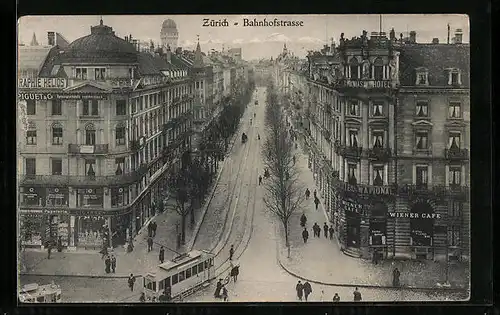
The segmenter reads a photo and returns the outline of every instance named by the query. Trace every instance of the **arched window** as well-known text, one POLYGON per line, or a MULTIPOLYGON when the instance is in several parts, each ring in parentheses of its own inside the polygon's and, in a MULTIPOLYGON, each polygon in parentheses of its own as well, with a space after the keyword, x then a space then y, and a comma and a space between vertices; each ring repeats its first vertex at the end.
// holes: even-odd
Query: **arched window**
POLYGON ((351 58, 349 62, 350 76, 351 79, 359 79, 359 64, 356 58, 354 57, 352 58, 351 58))
POLYGON ((59 123, 54 123, 52 126, 52 144, 55 145, 62 145, 63 143, 63 126, 59 123))
POLYGON ((126 144, 125 143, 125 126, 121 123, 117 125, 115 129, 115 142, 117 146, 126 144))
POLYGON ((377 80, 383 80, 384 78, 384 63, 382 59, 382 58, 379 57, 375 59, 374 64, 374 79, 377 80))
POLYGON ((88 145, 95 145, 96 143, 96 130, 94 125, 90 123, 85 126, 85 144, 88 145))

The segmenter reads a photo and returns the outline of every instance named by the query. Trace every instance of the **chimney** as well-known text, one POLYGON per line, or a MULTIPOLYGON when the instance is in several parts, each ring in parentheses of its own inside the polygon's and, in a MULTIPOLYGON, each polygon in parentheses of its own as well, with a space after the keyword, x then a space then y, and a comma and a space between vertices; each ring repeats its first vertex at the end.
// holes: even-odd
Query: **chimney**
POLYGON ((414 31, 410 31, 409 36, 409 42, 412 43, 416 43, 416 32, 414 31))
POLYGON ((439 44, 439 39, 437 38, 433 38, 432 40, 432 44, 439 44))
POLYGON ((129 36, 125 36, 124 39, 125 41, 129 42, 128 37, 129 36))
POLYGON ((171 61, 172 53, 169 45, 167 45, 166 58, 167 62, 170 63, 171 63, 171 61))
POLYGON ((129 42, 133 42, 132 37, 131 33, 130 35, 129 33, 129 42))
POLYGON ((462 35, 463 37, 462 29, 456 29, 455 36, 455 44, 462 44, 462 35))
POLYGON ((55 32, 54 32, 50 31, 52 32, 47 32, 48 41, 48 45, 50 46, 54 46, 56 45, 55 40, 55 32))

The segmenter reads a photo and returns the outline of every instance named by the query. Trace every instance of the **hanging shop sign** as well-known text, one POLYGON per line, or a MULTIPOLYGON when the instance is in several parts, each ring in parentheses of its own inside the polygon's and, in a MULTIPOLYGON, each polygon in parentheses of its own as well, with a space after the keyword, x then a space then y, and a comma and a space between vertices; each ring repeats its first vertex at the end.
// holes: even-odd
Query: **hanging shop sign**
POLYGON ((100 100, 107 99, 107 94, 100 94, 78 93, 45 93, 39 92, 35 93, 25 92, 21 92, 17 94, 19 100, 51 100, 55 99, 62 100, 100 100))
POLYGON ((56 89, 63 89, 67 87, 67 80, 64 78, 52 78, 32 77, 28 77, 24 78, 20 78, 18 82, 18 88, 35 88, 56 89))
POLYGON ((421 219, 439 219, 441 218, 441 214, 435 213, 426 213, 406 212, 388 212, 388 217, 391 218, 400 218, 421 219))

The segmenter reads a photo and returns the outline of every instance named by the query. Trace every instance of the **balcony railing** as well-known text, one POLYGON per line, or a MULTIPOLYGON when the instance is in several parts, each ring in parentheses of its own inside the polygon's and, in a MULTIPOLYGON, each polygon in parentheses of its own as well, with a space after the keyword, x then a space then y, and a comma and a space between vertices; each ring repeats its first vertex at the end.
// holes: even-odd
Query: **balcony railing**
POLYGON ((421 148, 413 147, 412 154, 413 152, 413 155, 427 156, 431 156, 432 154, 432 146, 427 147, 429 148, 421 148))
POLYGON ((146 164, 142 164, 137 170, 119 175, 100 176, 78 175, 25 175, 20 178, 20 183, 26 185, 34 184, 45 185, 78 186, 98 186, 121 185, 129 184, 137 181, 147 172, 148 168, 146 164))
POLYGON ((390 158, 392 153, 390 148, 384 148, 374 147, 372 148, 367 150, 367 155, 370 160, 381 161, 386 161, 390 158))
POLYGON ((420 196, 452 196, 459 197, 468 198, 469 194, 469 187, 464 185, 451 185, 447 186, 441 185, 435 185, 421 184, 411 185, 407 184, 405 185, 401 185, 397 188, 400 194, 404 194, 420 196))
POLYGON ((360 158, 362 154, 363 148, 359 147, 354 147, 342 145, 340 147, 339 145, 338 153, 343 156, 348 157, 355 158, 359 159, 360 158))
POLYGON ((100 154, 107 154, 108 152, 108 144, 85 145, 81 144, 69 144, 68 147, 68 153, 71 154, 89 154, 93 155, 100 154))
POLYGON ((465 160, 469 159, 469 153, 468 149, 445 149, 445 158, 451 160, 465 160))

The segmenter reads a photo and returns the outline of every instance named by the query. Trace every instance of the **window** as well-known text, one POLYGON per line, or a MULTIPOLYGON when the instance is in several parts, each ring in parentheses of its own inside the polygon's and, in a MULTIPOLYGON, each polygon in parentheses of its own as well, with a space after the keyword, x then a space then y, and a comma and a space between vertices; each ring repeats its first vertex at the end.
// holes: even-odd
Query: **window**
POLYGON ((126 115, 126 100, 117 100, 116 103, 116 115, 119 116, 126 115))
POLYGON ((381 58, 377 58, 374 62, 374 79, 377 80, 383 80, 384 78, 384 66, 383 61, 381 58))
POLYGON ((95 80, 103 80, 105 79, 106 69, 104 68, 95 68, 95 80))
POLYGON ((351 79, 355 79, 353 80, 359 79, 358 70, 359 72, 359 66, 358 62, 356 58, 352 58, 349 63, 350 77, 351 79))
POLYGON ((57 159, 55 158, 51 160, 52 168, 52 175, 62 175, 62 159, 57 159))
POLYGON ((79 79, 83 80, 87 80, 87 68, 76 68, 76 78, 79 79))
POLYGON ((420 131, 416 132, 416 148, 419 150, 424 150, 428 149, 428 132, 426 131, 420 131))
POLYGON ((459 69, 448 69, 448 85, 461 85, 461 74, 459 69))
POLYGON ((428 72, 426 69, 418 68, 416 72, 416 85, 427 85, 429 84, 428 79, 428 72))
POLYGON ((126 158, 122 157, 120 158, 116 158, 115 161, 116 169, 115 174, 117 175, 121 175, 123 174, 125 159, 126 158))
POLYGON ((428 166, 417 166, 416 169, 416 183, 417 187, 422 188, 426 188, 428 183, 428 166))
POLYGON ((88 145, 95 145, 96 143, 96 132, 95 128, 92 124, 88 124, 85 129, 85 144, 88 145))
POLYGON ((36 115, 36 101, 34 100, 27 100, 27 115, 36 115))
POLYGON ((456 72, 452 72, 451 75, 451 84, 454 85, 458 85, 459 83, 459 74, 456 72))
POLYGON ((117 126, 115 130, 116 145, 124 145, 125 143, 125 127, 123 126, 117 126))
POLYGON ((450 202, 449 215, 452 217, 460 217, 462 212, 462 203, 459 201, 454 200, 450 202))
POLYGON ((58 115, 62 115, 62 104, 61 100, 52 100, 52 115, 54 116, 58 115))
POLYGON ((198 266, 196 265, 192 267, 192 276, 195 276, 198 272, 198 268, 197 268, 198 266))
POLYGON ((383 181, 384 175, 384 166, 382 165, 375 165, 377 166, 373 166, 373 185, 376 186, 382 186, 384 183, 384 179, 383 181))
POLYGON ((179 277, 178 281, 180 282, 184 280, 185 278, 185 274, 183 270, 182 273, 181 271, 178 275, 179 277))
POLYGON ((354 116, 359 116, 359 105, 358 101, 351 101, 349 107, 349 115, 354 116))
POLYGON ((426 101, 417 101, 416 108, 416 113, 417 117, 428 117, 428 102, 426 101))
POLYGON ((459 102, 450 102, 449 105, 449 118, 461 118, 461 103, 459 102))
POLYGON ((186 270, 185 273, 185 278, 187 279, 191 277, 191 268, 190 268, 186 270))
POLYGON ((349 163, 348 166, 348 183, 352 185, 356 185, 357 183, 356 175, 357 165, 352 163, 349 163))
POLYGON ((138 99, 136 98, 137 99, 133 99, 131 102, 131 109, 132 113, 135 113, 137 111, 137 107, 138 99))
POLYGON ((204 263, 200 263, 199 265, 198 263, 198 272, 203 272, 204 270, 204 263))
POLYGON ((352 147, 358 147, 358 131, 356 130, 349 130, 349 146, 352 147))
POLYGON ((373 143, 373 147, 376 148, 383 148, 384 144, 384 132, 382 131, 373 131, 372 135, 373 143))
POLYGON ((82 113, 83 116, 90 116, 90 115, 94 116, 98 116, 99 111, 98 110, 98 101, 96 100, 83 100, 83 104, 82 113))
POLYGON ((460 148, 460 133, 456 132, 450 132, 449 134, 448 149, 455 150, 461 149, 460 148))
POLYGON ((382 103, 376 102, 378 103, 373 103, 372 108, 372 115, 375 117, 383 116, 383 103, 382 103))
POLYGON ((126 188, 118 187, 112 187, 111 190, 111 206, 114 207, 119 207, 128 204, 128 191, 126 188))
POLYGON ((26 158, 25 161, 26 171, 26 175, 36 175, 36 159, 34 158, 26 158))
POLYGON ((93 159, 87 159, 89 160, 85 160, 85 172, 86 176, 90 176, 91 177, 95 176, 96 161, 93 159))
POLYGON ((27 145, 36 145, 37 143, 37 131, 35 130, 27 130, 26 137, 26 141, 27 145))
POLYGON ((52 144, 55 145, 62 145, 63 143, 63 128, 59 124, 55 124, 52 128, 52 144))
POLYGON ((448 175, 449 182, 449 186, 452 187, 456 187, 461 185, 461 167, 459 166, 450 166, 449 169, 449 177, 448 175))
POLYGON ((461 237, 460 236, 460 226, 452 226, 448 228, 448 246, 460 246, 460 241, 461 237))
POLYGON ((179 282, 178 279, 178 274, 176 274, 172 276, 172 285, 174 285, 178 283, 179 282))

